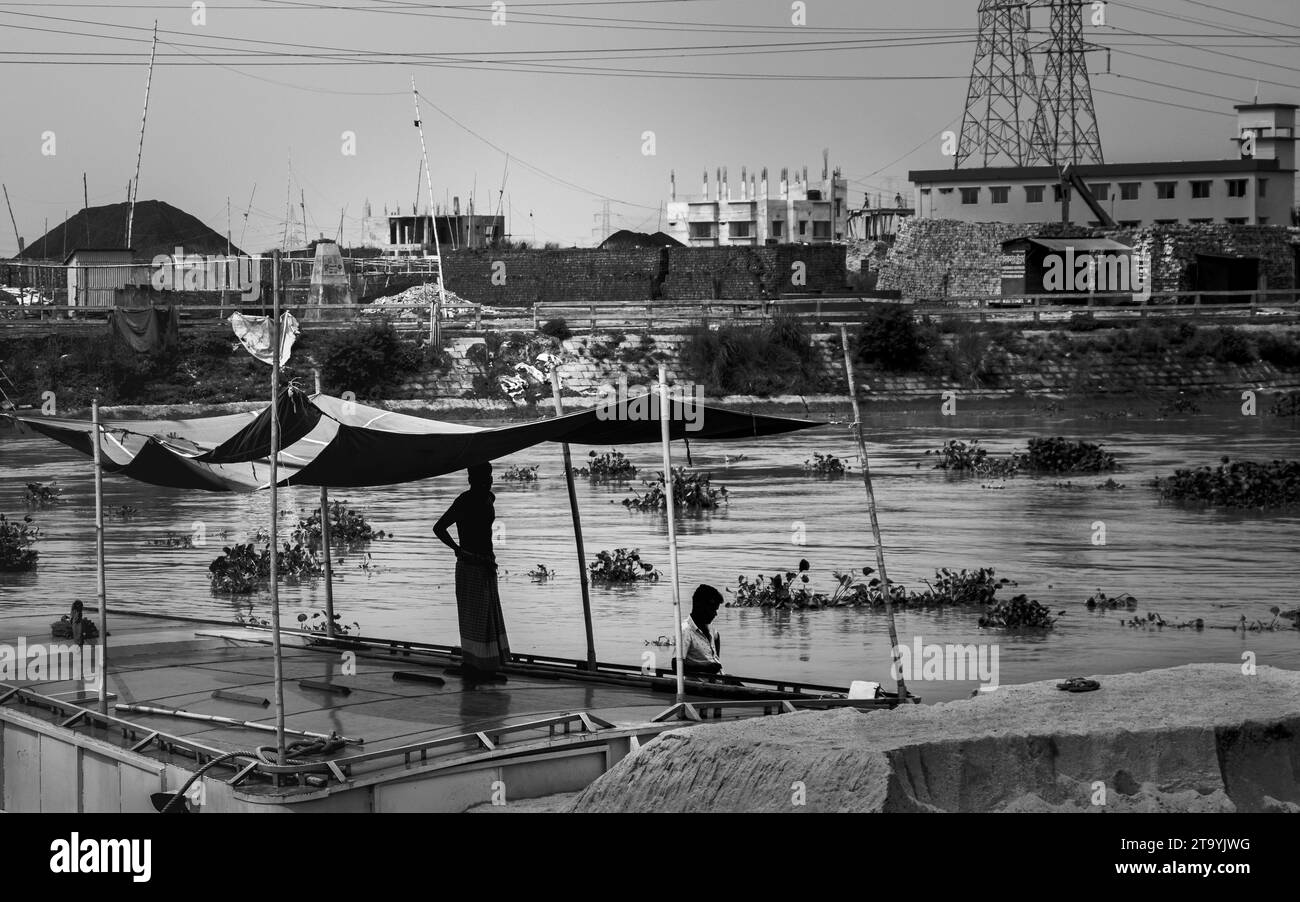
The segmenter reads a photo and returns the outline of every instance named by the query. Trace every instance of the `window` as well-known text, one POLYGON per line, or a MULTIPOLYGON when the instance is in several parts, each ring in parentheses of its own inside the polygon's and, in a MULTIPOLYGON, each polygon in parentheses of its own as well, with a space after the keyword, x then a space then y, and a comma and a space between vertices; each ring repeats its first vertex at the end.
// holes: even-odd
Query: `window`
POLYGON ((715 224, 710 222, 693 222, 689 224, 689 236, 693 239, 711 239, 716 237, 715 224))
POLYGON ((1227 193, 1228 198, 1243 198, 1247 196, 1247 192, 1248 180, 1244 179, 1226 179, 1227 193))
POLYGON ((784 224, 782 220, 773 220, 771 224, 771 235, 775 238, 779 238, 783 237, 783 226, 784 224))
POLYGON ((1025 186, 1026 203, 1042 203, 1044 196, 1044 186, 1038 185, 1033 186, 1025 186))
POLYGON ((1269 221, 1269 217, 1262 216, 1257 218, 1257 224, 1262 226, 1263 225, 1267 225, 1269 221))
POLYGON ((929 196, 931 192, 931 188, 922 188, 920 192, 922 196, 929 196))
POLYGON ((952 193, 954 189, 950 187, 944 188, 939 188, 940 194, 946 195, 952 193))
POLYGON ((1089 185, 1089 189, 1093 196, 1098 201, 1105 201, 1109 200, 1110 194, 1110 187, 1109 183, 1098 183, 1089 185))
POLYGON ((799 225, 799 233, 801 237, 807 235, 807 231, 808 221, 804 220, 800 220, 799 225))
POLYGON ((1141 224, 1141 220, 1120 220, 1118 223, 1119 227, 1124 228, 1139 228, 1141 224))
POLYGON ((1195 199, 1206 199, 1210 197, 1211 191, 1211 181, 1207 180, 1197 180, 1191 182, 1191 196, 1195 199))
POLYGON ((1175 219, 1156 219, 1153 224, 1160 226, 1169 226, 1178 224, 1179 220, 1175 219))
POLYGON ((1138 200, 1140 195, 1140 183, 1133 182, 1131 183, 1121 183, 1119 186, 1121 200, 1138 200))
POLYGON ((836 198, 834 202, 835 206, 835 210, 834 215, 836 219, 840 218, 841 214, 841 207, 842 201, 840 198, 836 198))
POLYGON ((1156 182, 1157 198, 1162 200, 1175 199, 1177 182, 1156 182))
POLYGON ((979 200, 979 187, 963 187, 960 189, 961 197, 961 204, 966 205, 978 204, 979 200))
POLYGON ((1060 203, 1063 198, 1063 192, 1061 187, 1058 183, 1053 186, 1053 194, 1054 202, 1060 203))
POLYGON ((991 200, 993 204, 1008 204, 1010 187, 991 187, 991 200))
POLYGON ((729 235, 733 238, 747 238, 752 237, 751 223, 747 222, 731 222, 729 225, 729 235))
POLYGON ((1225 219, 1225 223, 1231 225, 1247 225, 1247 217, 1229 217, 1225 219))
POLYGON ((1214 220, 1211 218, 1189 218, 1188 223, 1191 224, 1211 224, 1214 220))
POLYGON ((813 238, 829 239, 831 234, 831 223, 828 221, 813 221, 813 238))
POLYGON ((1262 198, 1266 196, 1266 187, 1268 179, 1260 178, 1258 181, 1258 196, 1262 198))

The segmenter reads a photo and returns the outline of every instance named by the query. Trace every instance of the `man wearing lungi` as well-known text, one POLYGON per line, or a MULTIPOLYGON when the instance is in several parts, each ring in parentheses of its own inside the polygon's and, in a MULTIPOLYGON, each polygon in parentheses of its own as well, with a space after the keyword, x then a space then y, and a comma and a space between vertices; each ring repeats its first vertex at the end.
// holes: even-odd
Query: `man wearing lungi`
POLYGON ((495 518, 491 463, 484 463, 467 468, 470 488, 459 496, 433 527, 434 534, 455 552, 457 560, 455 582, 463 665, 460 671, 470 681, 505 682, 507 677, 499 672, 510 654, 498 590, 497 569, 492 543, 492 528, 495 518), (453 540, 448 530, 452 524, 456 524, 459 543, 453 540))

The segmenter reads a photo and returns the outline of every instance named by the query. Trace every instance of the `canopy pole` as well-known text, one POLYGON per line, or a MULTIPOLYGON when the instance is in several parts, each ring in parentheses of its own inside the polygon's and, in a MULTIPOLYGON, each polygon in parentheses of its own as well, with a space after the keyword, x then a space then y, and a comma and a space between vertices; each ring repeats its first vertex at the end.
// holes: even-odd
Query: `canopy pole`
POLYGON ((277 746, 277 762, 284 765, 286 756, 283 670, 278 587, 278 461, 280 437, 280 426, 278 412, 279 373, 281 352, 280 339, 281 251, 277 249, 273 253, 273 271, 271 335, 271 390, 272 398, 270 470, 270 543, 269 552, 275 718, 277 746))
POLYGON ((92 419, 94 474, 97 598, 99 613, 99 627, 101 651, 98 697, 100 713, 106 715, 108 711, 107 685, 108 637, 106 603, 106 587, 104 535, 101 433, 98 401, 96 397, 92 402, 92 419))
MULTIPOLYGON (((331 639, 335 637, 335 624, 332 585, 332 562, 330 528, 330 512, 327 487, 320 486, 320 507, 324 578, 325 582, 325 600, 327 624, 327 636, 331 639)), ((322 393, 320 369, 313 369, 316 394, 322 393)))
MULTIPOLYGON (((570 446, 564 441, 562 448, 565 475, 573 523, 578 564, 587 648, 587 659, 588 669, 595 670, 596 664, 590 597, 589 579, 585 556, 584 542, 572 465, 570 446)), ((559 369, 552 369, 551 376, 554 404, 557 416, 563 415, 559 369)))
POLYGON ((683 707, 685 703, 682 616, 679 579, 678 554, 675 524, 674 483, 671 464, 670 433, 671 412, 670 408, 666 365, 659 364, 659 377, 660 412, 668 537, 674 611, 674 621, 676 644, 676 704, 683 707))
POLYGON ((841 336, 848 386, 854 417, 854 431, 857 443, 875 548, 877 565, 887 619, 889 636, 891 644, 891 660, 897 676, 897 687, 900 701, 908 699, 909 695, 900 663, 899 646, 889 582, 886 571, 882 541, 863 430, 848 336, 846 327, 841 325, 841 336))

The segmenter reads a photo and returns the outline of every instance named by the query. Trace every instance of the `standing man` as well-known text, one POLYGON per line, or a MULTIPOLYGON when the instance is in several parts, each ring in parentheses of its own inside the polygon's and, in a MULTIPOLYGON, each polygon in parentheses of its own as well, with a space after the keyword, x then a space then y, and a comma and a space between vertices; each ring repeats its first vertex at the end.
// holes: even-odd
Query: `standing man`
POLYGON ((455 583, 463 666, 459 672, 472 682, 505 682, 507 677, 499 671, 508 660, 509 648, 498 589, 497 568, 492 542, 492 528, 495 518, 491 463, 470 466, 466 471, 470 488, 458 497, 433 527, 434 534, 455 552, 457 558, 455 583), (456 524, 459 543, 453 540, 448 530, 452 524, 456 524))

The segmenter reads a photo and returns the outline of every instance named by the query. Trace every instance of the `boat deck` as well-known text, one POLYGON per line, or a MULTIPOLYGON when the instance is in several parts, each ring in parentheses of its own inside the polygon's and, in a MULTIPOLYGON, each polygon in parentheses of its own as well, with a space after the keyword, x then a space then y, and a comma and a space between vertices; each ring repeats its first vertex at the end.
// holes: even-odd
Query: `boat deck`
MULTIPOLYGON (((458 662, 455 649, 386 640, 366 640, 346 646, 322 644, 321 637, 290 633, 283 638, 284 711, 287 743, 304 738, 291 732, 339 735, 348 744, 325 758, 276 765, 274 751, 274 728, 274 661, 269 631, 221 623, 109 612, 108 719, 97 716, 97 697, 80 681, 2 679, 0 711, 42 711, 47 720, 75 733, 191 770, 224 753, 250 753, 213 771, 242 797, 284 801, 399 779, 417 768, 461 768, 615 742, 625 752, 682 721, 655 721, 675 704, 674 683, 664 673, 647 679, 632 668, 585 672, 578 661, 565 667, 529 656, 515 656, 505 683, 473 684, 444 670, 458 662), (241 725, 188 717, 169 712, 233 719, 241 725), (217 690, 245 697, 235 700, 213 696, 217 690)), ((800 692, 798 687, 741 688, 690 683, 686 697, 691 718, 727 718, 790 710, 847 703, 828 692, 800 692)), ((0 616, 0 641, 9 647, 51 644, 51 624, 60 613, 0 616)))

